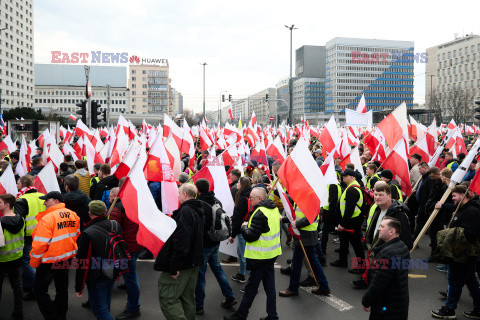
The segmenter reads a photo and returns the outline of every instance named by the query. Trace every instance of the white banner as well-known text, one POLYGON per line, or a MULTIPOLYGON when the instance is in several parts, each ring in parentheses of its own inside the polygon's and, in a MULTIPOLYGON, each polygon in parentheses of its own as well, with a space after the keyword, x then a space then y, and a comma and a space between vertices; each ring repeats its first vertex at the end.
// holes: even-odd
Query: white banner
POLYGON ((6 246, 5 245, 5 240, 3 230, 0 222, 0 247, 6 246))
POLYGON ((371 127, 373 127, 373 112, 371 111, 366 112, 368 113, 360 113, 354 110, 349 109, 345 109, 345 113, 346 125, 349 126, 371 127))

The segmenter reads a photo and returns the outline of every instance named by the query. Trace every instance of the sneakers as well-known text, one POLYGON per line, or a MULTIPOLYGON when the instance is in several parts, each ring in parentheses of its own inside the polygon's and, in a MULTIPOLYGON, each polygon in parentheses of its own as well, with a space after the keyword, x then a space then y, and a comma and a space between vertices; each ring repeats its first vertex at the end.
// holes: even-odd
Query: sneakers
POLYGON ((299 285, 302 287, 309 287, 316 286, 316 284, 314 278, 310 276, 308 276, 305 280, 301 281, 299 285))
POLYGON ((354 289, 367 289, 368 287, 367 283, 362 279, 360 280, 353 281, 351 282, 354 289))
POLYGON ((438 265, 437 267, 436 265, 436 270, 442 272, 447 273, 448 271, 448 266, 446 265, 438 265))
POLYGON ((473 310, 475 311, 465 312, 463 312, 463 314, 466 318, 473 319, 480 319, 480 311, 476 310, 478 311, 473 310))
POLYGON ((339 244, 340 243, 340 239, 338 238, 334 239, 331 241, 335 244, 339 244))
POLYGON ((237 257, 230 256, 226 259, 222 259, 222 263, 228 264, 231 263, 236 263, 238 261, 237 257))
POLYGON ((297 296, 300 294, 297 292, 293 292, 288 289, 285 289, 287 290, 281 291, 279 292, 279 296, 282 297, 288 297, 297 296))
POLYGON ((140 317, 141 314, 140 311, 133 312, 126 310, 123 311, 123 312, 116 316, 116 320, 123 320, 132 319, 140 317))
POLYGON ((330 263, 331 266, 338 267, 346 268, 348 267, 348 263, 347 262, 343 262, 339 260, 337 260, 335 261, 330 263))
POLYGON ((231 298, 227 299, 221 302, 221 307, 226 309, 230 309, 235 305, 238 303, 234 297, 231 298))
POLYGON ((197 308, 196 309, 196 315, 203 315, 204 313, 204 309, 203 307, 199 307, 197 308))
POLYGON ((243 294, 245 291, 245 287, 242 287, 239 291, 243 294))
POLYGON ((431 313, 434 318, 441 319, 456 319, 455 311, 446 307, 447 306, 442 306, 442 308, 437 310, 432 310, 431 313))
POLYGON ((244 283, 246 282, 245 275, 238 273, 236 275, 231 277, 232 280, 240 283, 244 283))

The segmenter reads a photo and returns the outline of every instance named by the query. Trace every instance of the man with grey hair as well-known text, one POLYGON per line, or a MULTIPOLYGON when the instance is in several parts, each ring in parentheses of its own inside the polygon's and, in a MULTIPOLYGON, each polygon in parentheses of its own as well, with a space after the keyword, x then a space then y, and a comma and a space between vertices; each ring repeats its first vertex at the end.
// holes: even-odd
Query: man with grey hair
POLYGON ((178 179, 179 181, 179 187, 180 187, 184 184, 188 182, 189 178, 188 174, 184 172, 183 172, 181 173, 180 174, 178 179))
POLYGON ((79 190, 79 178, 75 175, 71 174, 64 177, 64 184, 66 192, 67 192, 64 196, 65 207, 75 212, 80 218, 80 227, 82 232, 88 222, 90 221, 89 210, 88 206, 92 199, 83 192, 84 191, 79 190))
POLYGON ((204 256, 203 240, 204 218, 204 210, 200 201, 195 199, 197 195, 197 188, 192 184, 186 183, 181 186, 179 190, 179 197, 180 207, 172 213, 172 218, 176 221, 177 226, 174 232, 162 248, 157 257, 154 264, 155 271, 162 271, 158 281, 159 300, 162 312, 167 320, 174 319, 195 319, 196 309, 194 295, 199 268, 203 264, 204 256))

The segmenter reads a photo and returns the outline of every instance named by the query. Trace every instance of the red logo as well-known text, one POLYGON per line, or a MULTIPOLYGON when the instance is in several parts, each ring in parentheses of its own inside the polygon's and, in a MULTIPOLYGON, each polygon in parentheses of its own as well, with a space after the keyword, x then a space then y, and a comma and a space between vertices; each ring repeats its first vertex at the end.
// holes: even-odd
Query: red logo
POLYGON ((130 57, 129 60, 130 63, 138 63, 136 64, 140 63, 140 58, 138 56, 134 55, 130 57))

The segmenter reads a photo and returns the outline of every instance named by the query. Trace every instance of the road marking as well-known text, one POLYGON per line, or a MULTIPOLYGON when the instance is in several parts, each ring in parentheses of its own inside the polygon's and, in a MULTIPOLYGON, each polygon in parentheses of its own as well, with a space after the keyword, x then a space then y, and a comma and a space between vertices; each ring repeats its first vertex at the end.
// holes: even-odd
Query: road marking
MULTIPOLYGON (((319 299, 325 302, 339 311, 347 311, 354 308, 353 306, 344 301, 339 298, 338 298, 333 295, 326 296, 318 295, 313 295, 315 296, 319 299)), ((309 293, 314 289, 317 289, 317 287, 301 287, 301 288, 309 293)))
POLYGON ((155 259, 137 259, 137 262, 155 262, 155 259))
POLYGON ((409 279, 410 278, 415 278, 413 279, 420 278, 427 278, 427 275, 417 274, 408 274, 409 279))
MULTIPOLYGON (((239 263, 220 263, 221 266, 232 266, 239 267, 239 263)), ((274 266, 275 269, 280 269, 282 266, 279 264, 275 263, 274 266)))

